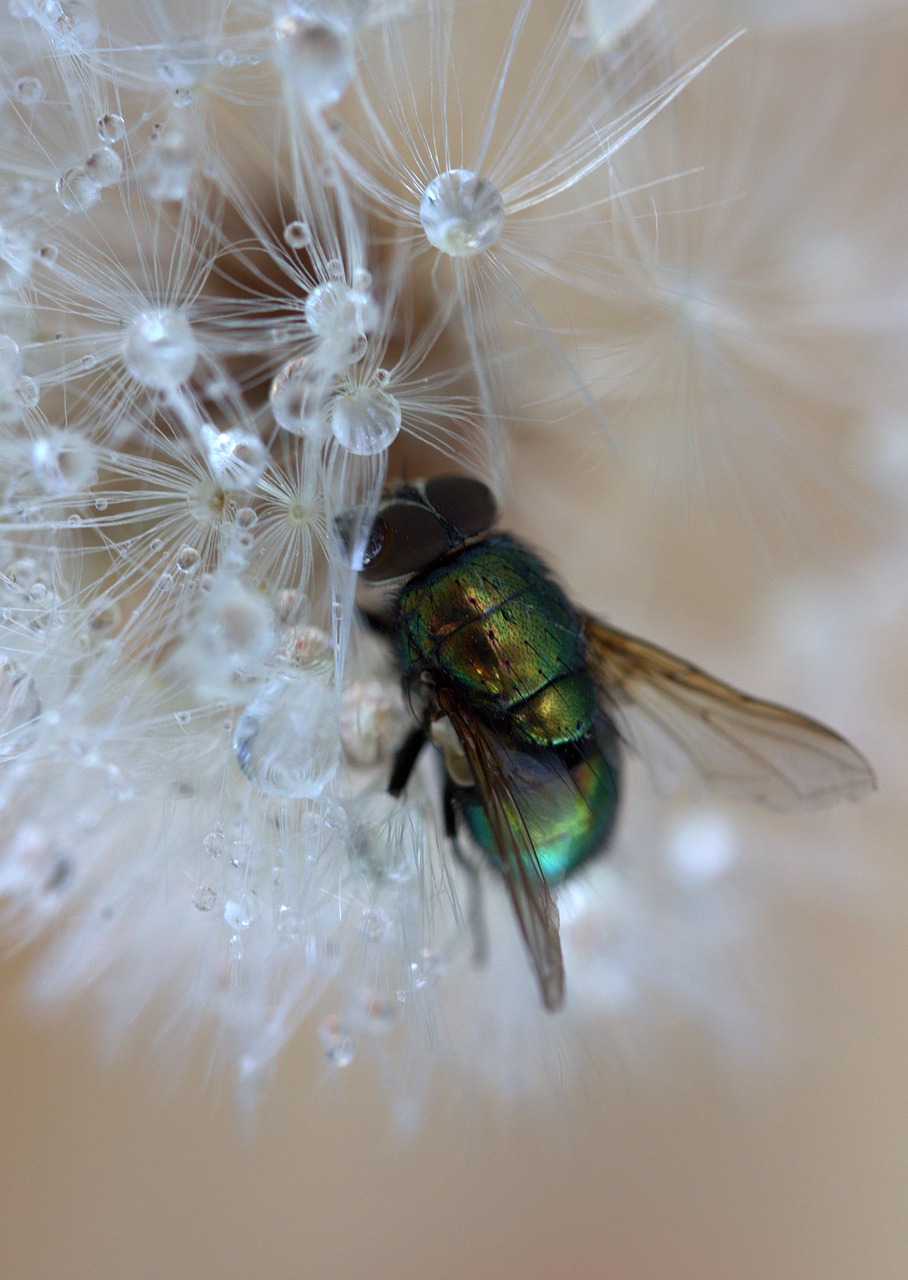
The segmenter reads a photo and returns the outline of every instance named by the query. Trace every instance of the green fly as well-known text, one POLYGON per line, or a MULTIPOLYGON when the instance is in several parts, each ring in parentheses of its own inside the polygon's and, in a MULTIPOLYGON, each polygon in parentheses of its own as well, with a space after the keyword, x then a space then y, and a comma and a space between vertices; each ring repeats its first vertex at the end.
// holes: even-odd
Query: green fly
MULTIPOLYGON (((625 749, 684 759, 710 787, 781 809, 807 808, 864 796, 876 786, 868 761, 834 731, 789 709, 748 696, 661 649, 602 623, 574 607, 537 555, 509 534, 492 531, 498 509, 489 488, 469 476, 442 476, 392 491, 358 541, 357 565, 366 583, 388 584, 384 600, 364 610, 372 623, 392 638, 403 687, 417 724, 397 753, 389 785, 391 795, 402 794, 425 742, 432 740, 445 761, 444 811, 447 833, 462 862, 457 839, 464 828, 504 882, 546 1006, 556 1011, 564 1001, 564 971, 554 890, 608 845, 617 817, 625 749)), ((350 544, 359 516, 350 512, 339 521, 340 534, 350 544)))

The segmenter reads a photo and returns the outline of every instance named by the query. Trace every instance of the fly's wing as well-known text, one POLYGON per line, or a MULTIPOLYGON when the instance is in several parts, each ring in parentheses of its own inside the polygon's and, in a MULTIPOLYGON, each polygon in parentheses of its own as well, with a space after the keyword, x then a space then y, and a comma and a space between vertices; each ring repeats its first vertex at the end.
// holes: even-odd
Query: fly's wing
POLYGON ((745 796, 778 810, 813 809, 845 799, 858 800, 876 788, 873 770, 861 754, 834 731, 794 711, 748 696, 659 648, 588 617, 583 620, 590 663, 605 702, 631 746, 644 758, 663 759, 673 756, 676 767, 682 757, 709 786, 734 795, 745 796))
POLYGON ((440 690, 437 696, 439 708, 449 718, 468 761, 481 799, 493 832, 500 859, 502 873, 526 947, 529 953, 546 1010, 557 1011, 564 1002, 564 969, 560 942, 558 910, 541 870, 531 837, 521 814, 518 801, 510 785, 507 747, 489 728, 470 714, 461 700, 448 690, 440 690))

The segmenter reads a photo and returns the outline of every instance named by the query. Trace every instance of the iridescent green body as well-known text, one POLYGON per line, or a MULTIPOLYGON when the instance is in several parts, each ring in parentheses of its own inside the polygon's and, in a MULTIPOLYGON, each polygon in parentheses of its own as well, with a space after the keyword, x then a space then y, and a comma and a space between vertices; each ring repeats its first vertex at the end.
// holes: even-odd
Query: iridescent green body
MULTIPOLYGON (((411 580, 402 591, 396 610, 398 658, 407 685, 415 687, 424 676, 435 689, 450 688, 470 707, 470 714, 492 726, 509 752, 509 784, 521 810, 508 818, 527 827, 546 881, 558 883, 604 846, 616 816, 619 772, 616 730, 597 705, 597 690, 588 667, 584 634, 567 598, 534 554, 507 535, 493 535, 448 554, 411 580)), ((456 788, 458 806, 476 842, 496 862, 497 848, 487 815, 474 788, 456 788)))

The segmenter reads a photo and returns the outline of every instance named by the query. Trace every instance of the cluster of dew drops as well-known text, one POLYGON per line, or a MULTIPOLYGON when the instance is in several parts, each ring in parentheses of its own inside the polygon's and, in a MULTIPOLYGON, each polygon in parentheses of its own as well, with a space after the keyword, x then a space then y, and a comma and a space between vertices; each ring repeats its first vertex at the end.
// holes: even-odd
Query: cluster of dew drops
MULTIPOLYGON (((379 480, 386 450, 407 424, 390 374, 382 367, 380 335, 386 320, 368 260, 368 234, 328 236, 324 208, 356 221, 356 205, 341 193, 321 205, 322 221, 300 206, 275 229, 269 255, 285 255, 305 284, 283 329, 247 332, 234 314, 227 324, 205 302, 206 271, 225 245, 206 193, 217 186, 232 144, 218 147, 216 118, 268 95, 298 117, 292 145, 327 155, 328 113, 347 93, 355 76, 357 29, 392 19, 378 0, 352 0, 273 11, 250 6, 251 25, 176 38, 161 29, 139 44, 106 30, 91 0, 10 0, 0 19, 0 64, 8 157, 0 166, 0 430, 9 463, 4 480, 0 627, 0 761, 22 765, 52 758, 67 712, 65 630, 79 638, 67 673, 77 683, 97 660, 99 685, 116 677, 118 645, 134 654, 149 633, 158 658, 179 637, 184 606, 214 646, 181 672, 198 703, 231 712, 234 760, 259 795, 338 814, 333 786, 341 760, 367 772, 384 760, 402 731, 400 699, 389 677, 358 679, 336 694, 336 640, 329 621, 313 619, 304 581, 249 582, 263 527, 258 497, 289 457, 315 479, 297 523, 310 543, 331 539, 324 490, 328 457, 371 461, 379 480), (120 535, 116 526, 144 520, 134 477, 150 477, 155 457, 177 470, 189 456, 196 475, 175 544, 166 529, 120 535), (254 346, 258 362, 254 381, 234 372, 254 346), (202 246, 181 256, 178 237, 188 226, 202 246), (82 583, 66 569, 81 557, 87 567, 82 583), (92 286, 82 309, 73 303, 92 286)), ((467 169, 449 169, 427 182, 413 218, 431 247, 452 258, 467 258, 493 245, 504 226, 504 202, 492 182, 467 169)), ((202 877, 191 893, 192 906, 204 917, 223 912, 234 967, 259 913, 242 835, 217 821, 201 842, 212 863, 234 867, 236 894, 202 877)), ((353 1057, 349 1018, 332 1014, 320 1032, 327 1058, 342 1067, 353 1057)), ((409 974, 415 990, 434 982, 440 961, 432 948, 417 949, 409 974)), ((19 861, 36 864, 41 843, 34 826, 3 839, 28 851, 19 861)), ((105 765, 119 799, 134 794, 124 766, 105 765)), ((53 839, 54 868, 42 880, 48 892, 69 882, 53 839)), ((386 1000, 373 997, 364 1022, 384 1027, 390 1021, 386 1000)), ((301 924, 291 905, 281 903, 279 930, 297 935, 301 924)), ((380 936, 378 908, 368 907, 362 934, 380 936)), ((200 716, 181 706, 172 718, 186 732, 200 716)), ((339 181, 309 158, 307 176, 339 181)))

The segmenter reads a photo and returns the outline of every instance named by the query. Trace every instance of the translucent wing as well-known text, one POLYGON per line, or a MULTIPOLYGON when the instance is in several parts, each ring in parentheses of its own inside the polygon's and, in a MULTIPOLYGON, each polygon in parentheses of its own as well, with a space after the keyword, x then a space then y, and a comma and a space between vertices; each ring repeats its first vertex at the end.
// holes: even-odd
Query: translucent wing
POLYGON ((449 719, 466 756, 493 832, 500 859, 502 876, 510 896, 519 927, 532 963, 546 1010, 557 1011, 564 1002, 564 969, 560 942, 558 910, 541 871, 534 847, 509 780, 507 748, 489 728, 472 716, 455 695, 446 689, 437 694, 438 707, 449 719))
POLYGON ((688 762, 709 786, 783 810, 816 808, 845 799, 858 800, 876 788, 873 770, 861 754, 834 731, 794 711, 749 696, 655 646, 587 617, 584 621, 590 664, 599 684, 604 701, 630 745, 644 757, 676 766, 688 762))

